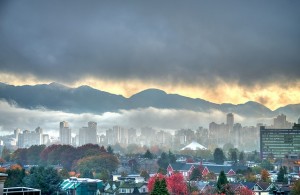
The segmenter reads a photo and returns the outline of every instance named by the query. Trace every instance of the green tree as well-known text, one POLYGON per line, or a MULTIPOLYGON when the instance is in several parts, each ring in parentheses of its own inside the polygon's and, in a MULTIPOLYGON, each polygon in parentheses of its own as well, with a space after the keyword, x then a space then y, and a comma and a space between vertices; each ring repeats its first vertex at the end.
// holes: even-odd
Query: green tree
POLYGON ((79 160, 77 162, 74 168, 75 169, 81 173, 85 170, 90 170, 93 172, 99 173, 103 170, 107 170, 110 173, 116 170, 118 165, 119 165, 119 161, 117 157, 113 155, 107 153, 99 155, 86 157, 79 160))
POLYGON ((238 149, 237 148, 233 148, 229 149, 229 153, 228 151, 229 155, 228 155, 231 161, 234 161, 234 163, 237 163, 238 155, 238 149))
POLYGON ((292 195, 299 195, 300 193, 300 180, 299 180, 295 181, 295 182, 292 187, 291 192, 292 195))
POLYGON ((94 178, 93 173, 91 170, 87 169, 85 169, 81 170, 80 174, 81 172, 80 177, 83 178, 88 178, 93 179, 94 178))
POLYGON ((159 166, 160 167, 164 169, 166 169, 168 166, 170 162, 169 161, 168 155, 164 152, 163 151, 160 158, 159 158, 157 162, 159 166))
POLYGON ((63 169, 59 171, 59 175, 64 179, 68 179, 70 177, 69 173, 67 169, 63 168, 63 169))
POLYGON ((169 150, 168 156, 169 162, 170 163, 175 163, 176 161, 176 156, 169 150))
POLYGON ((38 167, 34 167, 30 169, 30 173, 26 176, 25 176, 24 180, 23 180, 26 187, 41 189, 41 193, 44 195, 52 195, 56 194, 56 192, 60 190, 59 184, 62 182, 62 179, 58 172, 52 167, 45 167, 42 166, 38 167))
POLYGON ((23 179, 25 176, 25 171, 24 169, 20 169, 16 168, 17 169, 8 169, 6 172, 7 175, 8 173, 8 176, 6 180, 4 185, 6 188, 11 187, 19 187, 23 186, 23 179))
POLYGON ((114 154, 114 152, 111 146, 108 146, 107 148, 107 152, 110 154, 114 154))
POLYGON ((221 171, 217 182, 217 189, 219 193, 224 193, 226 192, 225 185, 229 183, 225 174, 224 171, 221 171))
POLYGON ((11 151, 5 146, 4 145, 1 156, 5 161, 10 161, 11 153, 11 151))
POLYGON ((274 168, 273 164, 268 160, 266 160, 266 159, 261 162, 261 167, 264 169, 269 170, 273 170, 274 168))
POLYGON ((287 183, 287 177, 286 179, 285 174, 287 174, 287 169, 284 165, 284 167, 280 167, 280 169, 277 176, 277 181, 280 182, 287 183))
POLYGON ((202 178, 202 174, 198 168, 197 168, 193 169, 193 170, 190 176, 190 180, 194 181, 199 180, 203 179, 202 178))
POLYGON ((245 154, 242 150, 239 155, 239 162, 242 164, 246 163, 245 162, 245 154))
POLYGON ((150 177, 149 173, 145 170, 142 170, 140 174, 141 177, 145 177, 143 178, 147 181, 150 177))
POLYGON ((149 159, 153 159, 153 155, 149 150, 148 148, 147 150, 143 156, 145 158, 149 159))
POLYGON ((225 157, 222 149, 218 148, 216 148, 213 155, 214 157, 214 162, 217 164, 223 164, 225 159, 225 157))
POLYGON ((156 179, 154 185, 153 192, 152 190, 151 195, 169 195, 169 193, 167 189, 166 179, 165 181, 164 177, 162 180, 156 179))

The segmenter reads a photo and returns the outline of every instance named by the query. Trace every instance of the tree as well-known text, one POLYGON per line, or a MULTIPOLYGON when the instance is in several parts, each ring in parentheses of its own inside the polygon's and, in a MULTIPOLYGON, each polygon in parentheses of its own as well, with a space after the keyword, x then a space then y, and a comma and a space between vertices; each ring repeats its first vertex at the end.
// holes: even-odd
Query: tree
POLYGON ((274 167, 270 161, 268 160, 263 160, 261 164, 261 167, 264 169, 269 170, 273 170, 274 168, 274 167))
POLYGON ((6 180, 4 185, 6 188, 9 187, 19 187, 23 186, 23 179, 25 176, 25 170, 21 168, 22 169, 16 168, 11 168, 7 170, 6 169, 6 174, 8 174, 8 176, 6 180))
POLYGON ((217 189, 219 193, 225 193, 225 185, 229 183, 225 174, 224 171, 221 171, 217 182, 217 189))
POLYGON ((270 177, 270 175, 267 170, 263 169, 261 172, 261 180, 264 182, 269 182, 270 180, 269 175, 270 177))
POLYGON ((164 177, 162 180, 156 179, 154 185, 153 192, 152 190, 151 195, 169 195, 169 193, 167 189, 166 179, 165 181, 164 177))
POLYGON ((168 190, 171 194, 175 194, 186 195, 188 194, 187 186, 184 178, 181 173, 175 173, 168 178, 167 179, 167 184, 168 190))
POLYGON ((157 180, 162 181, 160 180, 165 179, 167 178, 163 175, 159 173, 157 173, 157 174, 149 178, 151 179, 148 180, 148 184, 147 186, 150 193, 153 191, 155 182, 157 180))
POLYGON ((114 154, 114 152, 111 146, 108 146, 107 148, 107 152, 110 154, 114 154))
POLYGON ((68 179, 70 177, 69 173, 67 169, 63 168, 63 169, 59 171, 59 175, 64 179, 68 179))
POLYGON ((225 157, 222 149, 218 148, 216 148, 213 155, 214 157, 214 162, 218 164, 223 164, 225 159, 225 157))
POLYGON ((81 170, 80 174, 81 172, 80 177, 83 178, 88 178, 93 179, 94 178, 93 173, 91 170, 87 169, 85 169, 81 170))
POLYGON ((300 180, 297 180, 293 185, 292 187, 291 194, 294 195, 299 195, 300 193, 300 180))
POLYGON ((164 152, 162 152, 161 156, 158 160, 157 162, 160 167, 164 169, 166 169, 167 168, 169 164, 169 160, 168 155, 164 152))
POLYGON ((149 173, 145 170, 142 170, 140 174, 141 177, 145 177, 143 178, 147 181, 150 177, 149 173))
POLYGON ((110 173, 116 170, 118 165, 119 165, 119 161, 117 157, 113 155, 107 153, 99 155, 86 157, 79 160, 77 162, 74 167, 74 169, 75 169, 81 173, 83 173, 84 170, 90 170, 93 172, 99 173, 103 170, 107 170, 110 173))
POLYGON ((47 194, 52 195, 56 194, 56 192, 60 190, 59 184, 62 182, 62 179, 56 170, 52 167, 45 167, 41 166, 39 167, 34 167, 30 169, 30 171, 29 175, 25 176, 24 180, 23 180, 26 187, 41 189, 42 194, 45 195, 47 194))
POLYGON ((234 161, 234 163, 237 163, 238 155, 238 149, 236 148, 233 148, 229 149, 229 157, 231 161, 234 161))
POLYGON ((242 150, 239 155, 239 162, 242 164, 246 163, 245 162, 245 154, 242 150))
POLYGON ((10 161, 11 151, 5 146, 4 145, 1 156, 5 161, 10 161))
POLYGON ((195 181, 203 179, 202 178, 202 174, 198 168, 197 168, 193 169, 193 170, 190 176, 190 180, 195 181))
POLYGON ((176 156, 169 150, 168 156, 169 162, 170 163, 175 163, 176 161, 176 156))
POLYGON ((27 150, 27 163, 33 165, 38 165, 40 162, 40 153, 45 149, 45 145, 34 145, 30 147, 27 150))
POLYGON ((149 159, 153 159, 153 155, 147 148, 147 150, 143 156, 145 158, 149 159))
POLYGON ((24 148, 20 148, 15 151, 13 153, 11 157, 13 159, 10 159, 21 165, 26 165, 27 163, 27 149, 24 148))
POLYGON ((280 169, 277 176, 277 182, 287 183, 287 177, 286 179, 285 174, 287 174, 287 169, 284 165, 284 167, 280 167, 280 169))

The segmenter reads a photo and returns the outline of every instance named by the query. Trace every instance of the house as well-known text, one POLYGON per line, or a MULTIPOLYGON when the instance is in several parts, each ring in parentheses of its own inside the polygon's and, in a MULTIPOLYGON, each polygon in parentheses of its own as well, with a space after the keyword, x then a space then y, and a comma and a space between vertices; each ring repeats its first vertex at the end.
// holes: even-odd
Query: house
POLYGON ((255 195, 266 195, 273 194, 274 189, 275 191, 279 189, 278 188, 274 183, 262 182, 252 183, 254 182, 241 182, 242 185, 253 191, 254 191, 255 195))
POLYGON ((175 163, 169 164, 167 168, 167 174, 170 176, 174 174, 174 172, 178 172, 182 174, 185 179, 188 180, 192 172, 195 167, 193 164, 181 163, 177 162, 175 163))
POLYGON ((137 183, 130 181, 125 181, 124 183, 123 181, 121 185, 120 185, 118 190, 119 194, 124 194, 122 195, 131 194, 148 194, 148 192, 147 183, 137 183))
POLYGON ((120 181, 108 181, 110 182, 106 182, 105 185, 103 195, 114 195, 118 194, 118 190, 121 183, 120 181))
POLYGON ((60 184, 60 186, 61 190, 66 192, 67 193, 72 193, 70 194, 76 193, 76 195, 81 195, 96 194, 100 194, 101 191, 103 191, 103 184, 102 180, 96 179, 85 178, 81 178, 71 177, 71 178, 64 180, 62 184, 60 184))

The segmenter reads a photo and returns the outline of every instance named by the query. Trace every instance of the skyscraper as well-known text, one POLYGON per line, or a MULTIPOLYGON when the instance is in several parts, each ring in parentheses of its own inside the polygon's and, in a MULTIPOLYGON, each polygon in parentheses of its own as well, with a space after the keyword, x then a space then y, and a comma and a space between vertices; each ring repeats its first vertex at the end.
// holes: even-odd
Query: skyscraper
POLYGON ((88 123, 88 127, 84 127, 80 128, 79 133, 79 145, 84 145, 89 143, 93 144, 97 144, 97 123, 92 121, 91 121, 89 122, 88 123))
POLYGON ((232 131, 233 130, 234 120, 234 115, 232 113, 228 113, 227 116, 227 125, 229 129, 229 131, 232 131))
POLYGON ((71 145, 71 128, 70 130, 68 122, 64 121, 63 121, 61 122, 60 123, 60 127, 59 136, 61 144, 71 145))

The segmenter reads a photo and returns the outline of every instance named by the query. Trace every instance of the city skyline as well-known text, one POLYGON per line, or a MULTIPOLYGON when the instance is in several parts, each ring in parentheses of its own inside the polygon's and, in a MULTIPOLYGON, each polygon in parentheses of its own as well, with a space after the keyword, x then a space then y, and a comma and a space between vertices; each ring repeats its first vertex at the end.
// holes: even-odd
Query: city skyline
POLYGON ((195 98, 200 98, 217 103, 230 103, 237 104, 249 101, 256 101, 272 109, 289 104, 299 104, 300 91, 299 68, 300 59, 298 53, 300 49, 299 39, 300 29, 298 23, 300 15, 298 11, 299 1, 283 1, 255 1, 249 2, 231 1, 227 2, 201 1, 184 2, 174 1, 170 7, 170 2, 92 2, 88 4, 79 1, 74 3, 57 1, 53 2, 35 2, 1 1, 0 36, 0 82, 17 85, 57 82, 73 87, 87 85, 101 90, 123 95, 127 97, 144 89, 153 88, 161 89, 169 93, 173 93, 195 98))

